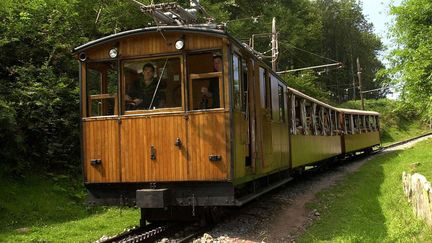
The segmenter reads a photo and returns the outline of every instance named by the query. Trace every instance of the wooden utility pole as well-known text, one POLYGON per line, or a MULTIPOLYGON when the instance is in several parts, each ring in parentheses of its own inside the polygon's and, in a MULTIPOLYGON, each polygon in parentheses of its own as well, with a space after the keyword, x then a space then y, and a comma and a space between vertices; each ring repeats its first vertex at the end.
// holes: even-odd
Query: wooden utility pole
POLYGON ((359 87, 361 103, 362 110, 364 110, 365 109, 364 104, 363 91, 362 93, 363 89, 362 88, 361 69, 359 58, 358 56, 357 58, 357 72, 359 84, 359 87))
POLYGON ((272 70, 276 72, 277 70, 277 60, 279 52, 278 51, 278 41, 276 29, 276 19, 277 18, 273 17, 272 24, 272 42, 271 40, 272 48, 272 62, 271 60, 272 66, 272 70))

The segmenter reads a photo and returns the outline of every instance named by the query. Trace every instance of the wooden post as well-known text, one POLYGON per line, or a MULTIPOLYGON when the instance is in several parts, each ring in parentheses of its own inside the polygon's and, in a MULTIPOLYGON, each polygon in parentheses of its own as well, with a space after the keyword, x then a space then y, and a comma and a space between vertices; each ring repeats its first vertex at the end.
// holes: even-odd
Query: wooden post
POLYGON ((272 48, 272 62, 271 60, 272 66, 272 70, 276 72, 277 71, 277 67, 278 49, 278 44, 276 28, 276 21, 275 17, 273 17, 272 24, 272 42, 271 40, 272 48))

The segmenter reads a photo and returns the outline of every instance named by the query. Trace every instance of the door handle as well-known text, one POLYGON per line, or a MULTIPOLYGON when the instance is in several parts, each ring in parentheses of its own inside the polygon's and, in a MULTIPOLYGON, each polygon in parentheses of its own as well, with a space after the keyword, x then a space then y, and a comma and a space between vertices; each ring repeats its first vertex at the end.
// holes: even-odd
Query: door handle
POLYGON ((174 145, 178 147, 180 150, 182 146, 182 142, 180 138, 178 137, 177 137, 174 145))
POLYGON ((155 145, 151 145, 150 150, 150 156, 151 160, 156 160, 156 150, 154 146, 155 145))

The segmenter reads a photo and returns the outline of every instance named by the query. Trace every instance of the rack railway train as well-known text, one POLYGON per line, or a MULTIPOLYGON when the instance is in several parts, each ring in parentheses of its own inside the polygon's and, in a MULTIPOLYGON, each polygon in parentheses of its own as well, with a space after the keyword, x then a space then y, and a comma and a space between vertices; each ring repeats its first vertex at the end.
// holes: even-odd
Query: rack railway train
POLYGON ((96 204, 111 205, 135 205, 141 209, 142 220, 150 221, 188 219, 200 217, 219 207, 240 206, 264 193, 289 181, 293 173, 300 172, 307 166, 330 162, 357 152, 370 152, 374 146, 380 146, 379 113, 375 112, 336 108, 293 89, 254 54, 253 50, 232 37, 224 28, 196 26, 157 26, 122 32, 93 41, 75 48, 74 53, 80 64, 82 161, 85 185, 89 193, 89 201, 96 204))

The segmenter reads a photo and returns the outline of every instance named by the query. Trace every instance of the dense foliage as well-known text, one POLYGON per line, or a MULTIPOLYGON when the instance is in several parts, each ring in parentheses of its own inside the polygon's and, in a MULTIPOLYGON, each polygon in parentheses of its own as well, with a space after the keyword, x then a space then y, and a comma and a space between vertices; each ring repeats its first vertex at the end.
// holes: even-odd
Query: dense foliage
POLYGON ((393 51, 390 57, 390 60, 393 66, 391 70, 394 78, 394 82, 401 86, 401 97, 404 101, 417 107, 423 114, 425 118, 432 118, 432 17, 432 2, 428 0, 404 0, 400 6, 392 8, 392 13, 395 17, 395 22, 391 32, 398 45, 393 51))
MULTIPOLYGON (((76 170, 79 166, 79 112, 78 65, 71 53, 71 49, 90 40, 120 31, 147 26, 151 19, 141 13, 133 1, 101 0, 94 1, 76 0, 1 0, 0 6, 0 154, 2 158, 1 171, 12 171, 19 174, 27 168, 56 169, 66 169, 76 170)), ((203 0, 202 4, 217 21, 226 22, 229 31, 239 38, 248 40, 253 33, 265 33, 270 31, 272 17, 276 17, 279 32, 280 50, 279 70, 322 64, 335 60, 342 61, 346 66, 342 69, 328 71, 319 76, 314 73, 293 74, 286 79, 295 87, 304 90, 314 96, 335 101, 343 101, 352 98, 352 80, 355 74, 354 62, 356 57, 360 57, 362 64, 365 89, 380 87, 382 80, 374 80, 375 72, 383 65, 376 59, 376 54, 381 48, 381 42, 372 32, 372 25, 367 22, 361 12, 361 6, 354 0, 324 0, 260 1, 228 0, 223 1, 203 0), (257 24, 250 20, 240 20, 253 16, 259 16, 257 24), (319 54, 311 54, 300 49, 319 54)), ((269 50, 269 38, 257 38, 256 49, 262 52, 269 50)), ((188 6, 188 1, 180 1, 183 5, 188 6)), ((370 94, 375 97, 381 94, 370 94)), ((149 0, 141 2, 148 4, 149 0)))

